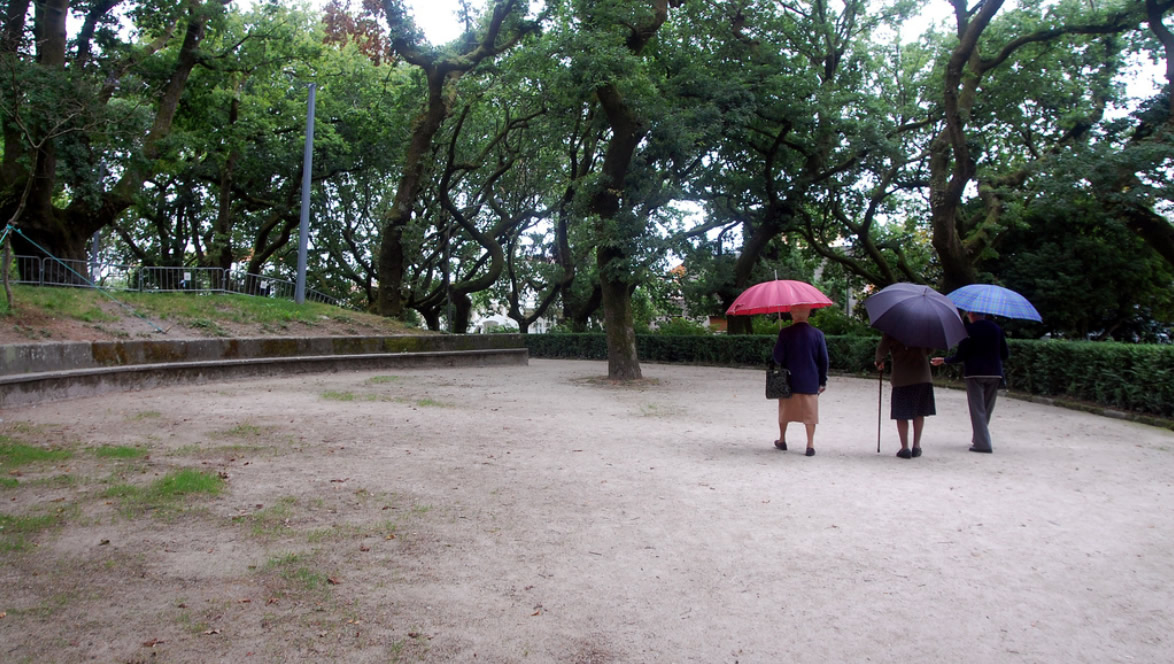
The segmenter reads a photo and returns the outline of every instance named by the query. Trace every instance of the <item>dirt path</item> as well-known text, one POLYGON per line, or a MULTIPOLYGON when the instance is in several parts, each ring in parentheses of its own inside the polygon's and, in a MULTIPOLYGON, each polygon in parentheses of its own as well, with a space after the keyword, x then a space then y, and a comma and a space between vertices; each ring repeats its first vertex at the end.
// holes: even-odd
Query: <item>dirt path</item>
POLYGON ((61 514, 58 524, 0 552, 0 659, 9 662, 176 662, 243 661, 660 663, 665 662, 1157 662, 1174 660, 1174 512, 1174 433, 1160 429, 1009 399, 1000 399, 992 425, 996 455, 970 454, 964 393, 940 388, 920 459, 897 460, 895 428, 885 419, 882 455, 876 454, 877 383, 836 377, 823 397, 816 457, 774 451, 773 403, 763 400, 758 371, 648 364, 642 387, 610 387, 603 363, 533 360, 529 367, 334 374, 241 382, 102 397, 4 412, 0 430, 12 440, 60 445, 75 451, 70 460, 29 464, 0 493, 4 516, 61 514), (188 496, 180 506, 136 508, 123 485, 144 486, 180 467, 228 476, 219 497, 188 496), (100 445, 147 448, 150 458, 111 459, 93 453, 100 445))

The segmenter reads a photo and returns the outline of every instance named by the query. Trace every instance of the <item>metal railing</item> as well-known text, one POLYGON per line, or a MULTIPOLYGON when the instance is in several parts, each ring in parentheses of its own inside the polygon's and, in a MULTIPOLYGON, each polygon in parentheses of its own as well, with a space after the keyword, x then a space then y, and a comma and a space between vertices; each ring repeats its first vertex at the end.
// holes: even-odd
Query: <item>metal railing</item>
MULTIPOLYGON (((295 300, 296 282, 282 278, 218 268, 196 267, 160 267, 119 264, 79 260, 17 255, 13 257, 14 271, 10 282, 29 285, 89 288, 92 284, 108 290, 143 292, 227 293, 295 300)), ((307 300, 337 306, 345 306, 342 302, 319 291, 307 287, 305 296, 307 300)))

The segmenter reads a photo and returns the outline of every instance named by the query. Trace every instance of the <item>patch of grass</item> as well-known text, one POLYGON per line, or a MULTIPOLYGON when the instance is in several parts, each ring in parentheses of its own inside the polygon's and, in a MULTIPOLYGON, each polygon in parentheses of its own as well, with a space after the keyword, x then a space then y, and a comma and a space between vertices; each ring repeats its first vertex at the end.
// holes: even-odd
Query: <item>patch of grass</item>
POLYGON ((0 488, 16 488, 19 484, 19 480, 12 478, 0 478, 0 488))
POLYGON ((162 414, 158 411, 142 411, 129 416, 128 419, 138 421, 161 418, 162 414))
POLYGON ((207 331, 211 335, 219 337, 226 337, 230 334, 215 321, 203 317, 187 320, 186 324, 191 327, 207 331))
POLYGON ((194 470, 186 469, 169 473, 150 485, 151 494, 160 498, 171 498, 200 493, 218 495, 224 487, 224 481, 219 476, 194 470))
POLYGON ((12 468, 37 462, 55 462, 67 460, 72 457, 72 451, 64 449, 38 447, 17 442, 6 436, 0 435, 0 468, 12 468))
POLYGON ((367 529, 363 527, 350 524, 337 524, 330 527, 311 530, 305 534, 307 543, 315 544, 323 542, 332 542, 353 539, 364 535, 367 529))
POLYGON ((450 404, 429 398, 425 398, 415 401, 416 405, 422 407, 451 407, 452 404, 450 404))
POLYGON ((241 423, 229 429, 216 432, 219 436, 234 438, 243 438, 260 437, 271 429, 267 427, 263 427, 247 423, 241 423))
POLYGON ((196 444, 188 444, 168 452, 168 456, 214 456, 218 455, 239 456, 249 453, 258 453, 272 450, 272 447, 260 445, 235 444, 229 445, 207 446, 196 444))
POLYGON ((379 396, 374 394, 358 395, 349 391, 345 391, 341 392, 328 390, 320 394, 320 398, 327 400, 347 402, 352 402, 357 400, 368 401, 375 401, 379 399, 379 396))
POLYGON ((386 384, 400 381, 404 377, 391 375, 389 376, 374 376, 364 381, 369 384, 386 384))
POLYGON ((65 488, 75 486, 77 482, 73 475, 65 474, 52 475, 53 476, 34 479, 26 481, 26 485, 32 487, 65 488))
POLYGON ((275 504, 247 515, 243 515, 232 518, 233 523, 240 525, 248 524, 253 535, 258 537, 275 538, 288 534, 291 530, 288 525, 288 521, 292 514, 292 510, 297 504, 297 498, 287 496, 282 498, 275 504))
POLYGON ((297 567, 299 568, 283 571, 281 574, 282 578, 294 582, 306 590, 315 590, 325 588, 327 583, 327 577, 323 574, 306 567, 297 567))
POLYGON ((176 509, 184 497, 195 495, 217 495, 223 490, 224 480, 216 475, 189 469, 183 469, 169 473, 144 488, 129 484, 117 484, 104 491, 104 497, 121 499, 121 509, 129 516, 148 511, 166 511, 176 509))
POLYGON ((640 415, 643 417, 675 417, 683 414, 683 410, 675 407, 656 404, 642 404, 640 407, 640 415))
POLYGON ((277 572, 280 577, 295 584, 304 590, 320 590, 328 588, 327 575, 312 569, 307 564, 312 561, 305 554, 288 553, 269 559, 264 566, 268 570, 277 572))
MULTIPOLYGON (((8 425, 8 429, 14 433, 27 434, 39 433, 44 429, 43 425, 26 422, 14 422, 8 425)), ((4 438, 0 435, 0 439, 4 438)))
MULTIPOLYGON (((53 595, 47 598, 38 605, 22 609, 11 609, 7 612, 13 615, 27 615, 42 619, 51 617, 78 600, 77 594, 72 592, 61 592, 53 595)), ((28 660, 31 661, 42 661, 40 660, 28 660)))
POLYGON ((46 313, 89 323, 102 321, 106 322, 118 320, 118 316, 103 312, 98 305, 99 300, 92 296, 101 294, 88 292, 84 289, 64 288, 38 288, 25 286, 13 289, 15 298, 22 307, 32 306, 46 313))
MULTIPOLYGON (((153 321, 173 321, 207 330, 211 335, 224 335, 223 323, 229 323, 281 330, 288 329, 290 323, 314 327, 324 320, 365 325, 374 330, 392 334, 403 333, 413 326, 372 314, 351 311, 320 303, 308 301, 301 305, 286 299, 220 293, 197 297, 189 293, 121 292, 117 298, 140 315, 153 321)), ((17 285, 12 288, 18 307, 6 316, 6 322, 34 338, 44 337, 43 330, 34 322, 42 315, 65 316, 89 322, 116 320, 134 315, 120 309, 109 314, 101 312, 107 300, 103 294, 91 289, 67 289, 17 285)), ((5 307, 0 297, 0 314, 5 307)))
POLYGON ((94 449, 94 455, 100 458, 123 459, 134 459, 144 457, 148 455, 148 451, 142 448, 127 446, 112 446, 104 445, 94 449))
POLYGON ((34 515, 15 516, 0 514, 0 552, 14 552, 27 550, 29 543, 25 536, 35 534, 57 526, 61 520, 60 514, 34 515))

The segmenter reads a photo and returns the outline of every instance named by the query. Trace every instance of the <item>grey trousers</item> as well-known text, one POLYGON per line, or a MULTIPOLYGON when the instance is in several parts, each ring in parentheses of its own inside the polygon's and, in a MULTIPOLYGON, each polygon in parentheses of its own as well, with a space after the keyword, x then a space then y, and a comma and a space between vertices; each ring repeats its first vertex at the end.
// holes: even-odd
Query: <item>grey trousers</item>
POLYGON ((993 450, 988 427, 997 397, 997 391, 1002 379, 998 377, 967 377, 965 381, 969 411, 973 432, 972 443, 975 448, 981 450, 993 450))

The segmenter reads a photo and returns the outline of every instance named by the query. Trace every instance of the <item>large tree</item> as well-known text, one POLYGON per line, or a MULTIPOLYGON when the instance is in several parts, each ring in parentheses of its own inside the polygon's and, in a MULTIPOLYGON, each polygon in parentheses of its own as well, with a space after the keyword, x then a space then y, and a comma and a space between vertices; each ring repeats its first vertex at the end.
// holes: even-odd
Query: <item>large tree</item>
MULTIPOLYGON (((1062 3, 1046 10, 1024 7, 1008 13, 1002 21, 994 21, 1004 4, 1003 0, 983 0, 969 8, 967 0, 951 0, 956 30, 955 46, 943 54, 941 97, 942 127, 929 146, 930 159, 929 204, 934 247, 940 260, 943 289, 949 291, 977 280, 976 264, 1001 230, 1007 188, 1019 186, 1029 174, 1022 162, 1042 158, 1069 143, 1083 140, 1104 111, 1103 75, 1116 73, 1125 64, 1119 49, 1098 47, 1098 42, 1137 28, 1145 17, 1141 3, 1112 3, 1086 10, 1082 4, 1062 3), (1031 61, 1036 58, 1059 62, 1050 49, 1066 54, 1091 54, 1096 60, 1069 57, 1066 75, 1083 93, 1069 96, 1070 106, 1053 114, 1035 114, 1036 125, 1015 127, 1025 140, 1019 141, 1019 161, 1011 164, 996 151, 985 154, 977 140, 975 113, 981 111, 985 95, 1019 91, 1018 103, 1033 97, 1029 86, 1041 69, 1031 61), (969 209, 964 205, 975 185, 983 206, 969 209), (989 85, 998 74, 1003 74, 1002 85, 989 85)), ((993 117, 1006 103, 986 106, 985 111, 993 117)), ((1050 81, 1058 80, 1062 71, 1047 71, 1050 81)))
POLYGON ((432 153, 434 137, 452 112, 457 81, 464 75, 510 49, 539 26, 536 22, 524 20, 527 6, 519 0, 496 0, 485 20, 479 25, 469 27, 464 36, 446 47, 437 49, 426 43, 400 0, 383 0, 382 9, 390 31, 390 46, 397 57, 422 71, 426 82, 426 98, 412 125, 410 140, 403 158, 400 177, 393 200, 382 221, 382 234, 378 260, 379 277, 378 306, 380 314, 397 317, 403 313, 404 301, 402 291, 405 263, 403 233, 415 213, 419 195, 432 165, 428 158, 432 153))
POLYGON ((138 5, 134 29, 129 31, 117 0, 73 5, 67 0, 48 0, 42 3, 14 0, 7 3, 0 43, 0 105, 3 111, 3 160, 0 164, 0 217, 12 219, 23 198, 25 204, 17 223, 23 234, 13 239, 18 253, 40 254, 33 243, 62 259, 83 259, 92 233, 113 223, 135 200, 135 195, 159 168, 190 75, 206 56, 201 47, 210 28, 218 24, 228 3, 222 0, 188 0, 138 5), (67 31, 67 17, 73 12, 81 18, 81 28, 71 36, 67 31), (122 36, 132 32, 146 37, 131 43, 122 36))

